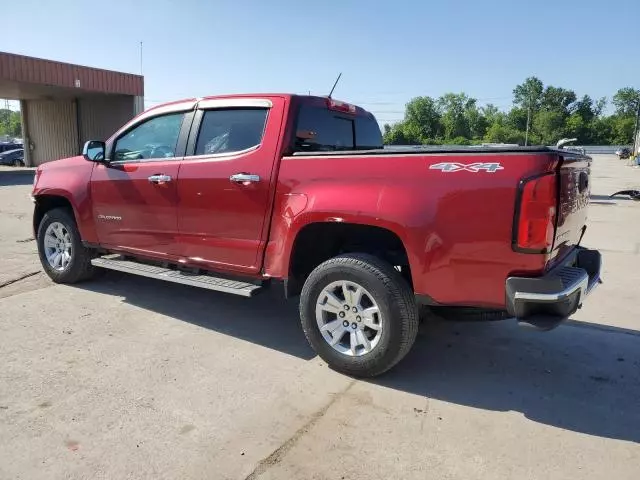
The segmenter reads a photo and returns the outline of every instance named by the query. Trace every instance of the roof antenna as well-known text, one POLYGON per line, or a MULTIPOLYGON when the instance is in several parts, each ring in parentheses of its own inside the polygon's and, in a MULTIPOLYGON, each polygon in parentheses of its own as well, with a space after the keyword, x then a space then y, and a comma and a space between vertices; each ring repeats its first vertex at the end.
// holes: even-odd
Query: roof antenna
POLYGON ((335 82, 334 83, 332 88, 328 96, 328 98, 332 98, 331 97, 341 77, 342 73, 340 72, 335 82))

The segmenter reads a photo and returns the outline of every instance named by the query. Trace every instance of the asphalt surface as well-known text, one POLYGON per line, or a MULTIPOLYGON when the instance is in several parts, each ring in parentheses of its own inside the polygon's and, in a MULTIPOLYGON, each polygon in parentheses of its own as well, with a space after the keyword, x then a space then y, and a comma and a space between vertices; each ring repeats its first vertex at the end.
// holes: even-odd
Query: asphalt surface
POLYGON ((30 170, 0 169, 0 359, 0 479, 496 479, 639 479, 640 467, 640 202, 606 198, 613 191, 640 185, 640 172, 609 156, 595 156, 587 245, 600 248, 604 256, 604 281, 573 320, 547 334, 523 329, 508 321, 489 323, 438 323, 424 327, 410 355, 390 373, 372 381, 357 381, 329 370, 310 350, 299 327, 295 303, 286 303, 275 291, 250 300, 116 273, 76 286, 53 285, 40 271, 31 230, 30 170))

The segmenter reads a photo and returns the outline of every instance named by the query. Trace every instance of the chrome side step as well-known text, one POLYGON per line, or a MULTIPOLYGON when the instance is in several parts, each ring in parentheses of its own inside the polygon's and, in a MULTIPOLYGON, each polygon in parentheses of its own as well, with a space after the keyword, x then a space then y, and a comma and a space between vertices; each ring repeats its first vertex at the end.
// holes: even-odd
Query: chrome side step
POLYGON ((198 274, 156 266, 125 259, 119 256, 108 255, 110 256, 95 258, 91 260, 92 265, 99 267, 151 278, 203 288, 247 297, 251 297, 260 291, 263 287, 259 285, 238 281, 215 277, 207 274, 198 274))

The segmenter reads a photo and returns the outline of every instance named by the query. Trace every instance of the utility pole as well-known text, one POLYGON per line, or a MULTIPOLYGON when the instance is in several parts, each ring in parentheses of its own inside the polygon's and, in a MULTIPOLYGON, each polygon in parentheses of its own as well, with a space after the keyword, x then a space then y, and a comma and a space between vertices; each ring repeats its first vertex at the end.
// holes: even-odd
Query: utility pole
POLYGON ((637 154, 640 147, 640 145, 638 145, 638 138, 640 135, 638 128, 640 121, 640 99, 638 99, 637 104, 635 123, 633 137, 633 154, 637 154))
POLYGON ((529 97, 528 107, 527 112, 527 122, 526 127, 525 142, 525 146, 529 145, 528 144, 528 138, 530 125, 531 109, 531 98, 529 97))
MULTIPOLYGON (((141 112, 145 110, 144 92, 143 90, 143 95, 139 97, 135 97, 134 104, 134 110, 136 114, 141 112)), ((140 70, 140 76, 143 77, 143 42, 141 41, 139 42, 140 70)), ((142 78, 143 83, 145 78, 142 78)))
POLYGON ((10 103, 8 99, 5 99, 5 103, 4 107, 6 111, 5 124, 5 134, 8 138, 9 136, 11 123, 10 122, 11 116, 10 103))

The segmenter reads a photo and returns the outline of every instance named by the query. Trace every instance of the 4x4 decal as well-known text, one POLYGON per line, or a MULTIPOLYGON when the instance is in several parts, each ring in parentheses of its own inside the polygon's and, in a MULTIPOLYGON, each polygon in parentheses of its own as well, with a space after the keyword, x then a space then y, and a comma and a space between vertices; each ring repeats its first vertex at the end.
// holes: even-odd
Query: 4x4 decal
POLYGON ((477 173, 482 170, 491 173, 495 173, 496 171, 504 169, 500 163, 477 163, 465 164, 454 162, 445 162, 432 165, 428 168, 438 170, 449 173, 447 172, 467 171, 477 173))

